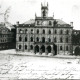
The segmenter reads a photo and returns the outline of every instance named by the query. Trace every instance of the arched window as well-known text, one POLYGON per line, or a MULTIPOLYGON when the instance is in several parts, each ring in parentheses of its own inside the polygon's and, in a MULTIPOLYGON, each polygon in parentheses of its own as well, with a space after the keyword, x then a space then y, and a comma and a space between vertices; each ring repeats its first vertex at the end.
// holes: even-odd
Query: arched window
POLYGON ((30 46, 31 50, 33 50, 33 46, 32 45, 30 46))
POLYGON ((43 34, 45 34, 45 30, 43 30, 43 34))
POLYGON ((31 29, 31 34, 33 34, 33 29, 31 29))
POLYGON ((23 33, 24 32, 20 29, 19 28, 19 33, 23 33))
POLYGON ((51 34, 51 30, 49 30, 49 34, 51 34))
POLYGON ((63 30, 60 30, 60 34, 63 34, 63 30))
POLYGON ((27 45, 25 45, 25 49, 27 49, 27 45))
POLYGON ((22 41, 21 35, 19 38, 19 41, 22 41))
POLYGON ((25 41, 27 41, 27 37, 25 37, 25 41))
POLYGON ((39 38, 37 36, 36 41, 39 42, 39 38))
POLYGON ((62 36, 60 39, 61 44, 63 41, 62 36))
POLYGON ((42 38, 42 42, 44 43, 45 42, 45 38, 43 36, 42 38))
POLYGON ((66 34, 69 34, 69 30, 66 30, 66 34))
POLYGON ((55 30, 54 33, 57 34, 57 30, 55 30))
POLYGON ((48 38, 48 41, 51 42, 51 40, 52 39, 48 38))
POLYGON ((68 51, 68 46, 66 46, 66 51, 68 51))
POLYGON ((39 29, 37 29, 37 34, 39 34, 39 29))
POLYGON ((62 50, 62 46, 60 46, 60 50, 62 50))
POLYGON ((25 31, 26 34, 28 32, 26 28, 25 31))
POLYGON ((67 36, 66 41, 68 44, 68 38, 67 36))
POLYGON ((31 37, 31 42, 33 42, 33 37, 31 37))
POLYGON ((56 36, 54 39, 54 42, 57 42, 56 36))
POLYGON ((21 45, 19 45, 19 49, 21 49, 21 45))

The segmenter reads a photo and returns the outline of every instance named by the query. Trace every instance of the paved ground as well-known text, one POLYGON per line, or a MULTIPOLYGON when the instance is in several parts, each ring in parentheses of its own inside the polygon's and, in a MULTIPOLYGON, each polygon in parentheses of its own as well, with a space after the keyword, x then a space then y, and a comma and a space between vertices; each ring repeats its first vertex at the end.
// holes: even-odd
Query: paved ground
MULTIPOLYGON (((72 56, 68 56, 71 57, 71 59, 69 58, 70 59, 66 58, 62 58, 60 57, 59 59, 59 56, 51 58, 52 57, 39 57, 31 56, 19 55, 15 55, 13 49, 10 53, 9 51, 6 51, 6 54, 4 51, 0 51, 0 80, 7 80, 22 79, 80 79, 80 60, 78 56, 78 58, 73 56, 74 57, 73 59, 72 56), (7 54, 8 52, 9 54, 7 54), (11 52, 12 54, 10 54, 11 52)), ((64 57, 66 57, 65 55, 64 57)))

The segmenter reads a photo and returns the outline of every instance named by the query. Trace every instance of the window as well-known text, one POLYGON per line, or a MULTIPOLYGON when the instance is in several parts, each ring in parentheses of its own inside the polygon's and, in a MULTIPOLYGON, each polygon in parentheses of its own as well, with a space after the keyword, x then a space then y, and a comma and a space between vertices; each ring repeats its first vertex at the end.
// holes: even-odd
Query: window
POLYGON ((49 25, 52 25, 51 21, 49 21, 49 25))
POLYGON ((62 36, 60 39, 61 44, 63 41, 62 36))
POLYGON ((68 44, 68 38, 67 36, 66 41, 68 44))
POLYGON ((51 40, 52 39, 48 38, 48 41, 51 42, 51 40))
POLYGON ((54 39, 54 42, 57 42, 56 36, 54 39))
POLYGON ((27 41, 27 37, 25 37, 25 41, 27 41))
POLYGON ((33 42, 33 37, 31 37, 31 42, 33 42))
POLYGON ((62 46, 60 46, 60 50, 62 50, 62 46))
POLYGON ((19 38, 19 41, 22 41, 21 35, 19 38))
POLYGON ((21 45, 19 45, 19 49, 21 49, 21 45))
POLYGON ((31 34, 33 34, 33 29, 31 29, 31 34))
POLYGON ((63 30, 60 30, 60 34, 63 34, 63 30))
POLYGON ((66 34, 69 34, 69 31, 67 29, 66 34))
POLYGON ((19 33, 22 33, 22 30, 20 28, 19 33))
POLYGON ((43 30, 43 34, 45 34, 45 30, 43 30))
POLYGON ((37 34, 39 34, 39 30, 37 28, 37 34))
POLYGON ((51 34, 51 30, 49 30, 49 34, 51 34))
POLYGON ((25 49, 27 49, 27 45, 25 45, 25 49))
POLYGON ((37 42, 39 42, 39 38, 38 37, 36 38, 37 42))
POLYGON ((57 30, 55 30, 54 33, 57 34, 57 30))
POLYGON ((39 25, 39 21, 37 21, 37 25, 39 25))
POLYGON ((66 46, 66 51, 68 51, 68 46, 66 46))
POLYGON ((33 46, 32 45, 30 46, 31 50, 33 50, 33 46))
POLYGON ((45 42, 45 38, 43 36, 42 38, 42 42, 44 43, 45 42))
POLYGON ((25 33, 27 33, 28 32, 26 28, 25 33))

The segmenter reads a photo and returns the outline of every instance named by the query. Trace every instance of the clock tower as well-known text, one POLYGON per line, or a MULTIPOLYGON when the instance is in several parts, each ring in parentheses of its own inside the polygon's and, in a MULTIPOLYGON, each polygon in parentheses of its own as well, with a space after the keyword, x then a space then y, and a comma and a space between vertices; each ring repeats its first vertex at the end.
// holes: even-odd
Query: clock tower
POLYGON ((45 18, 48 17, 48 2, 46 6, 41 3, 41 17, 45 18))

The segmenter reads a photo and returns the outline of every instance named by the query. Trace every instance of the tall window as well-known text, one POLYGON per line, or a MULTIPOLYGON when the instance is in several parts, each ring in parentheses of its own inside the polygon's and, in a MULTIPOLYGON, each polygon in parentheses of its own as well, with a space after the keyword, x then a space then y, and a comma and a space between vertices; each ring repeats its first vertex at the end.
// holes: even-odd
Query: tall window
POLYGON ((60 50, 63 50, 62 47, 63 46, 60 46, 60 50))
POLYGON ((31 29, 31 34, 33 34, 33 29, 31 29))
POLYGON ((48 38, 48 41, 51 42, 51 40, 52 39, 48 38))
POLYGON ((43 30, 43 34, 45 34, 45 30, 43 30))
POLYGON ((49 30, 49 34, 51 34, 51 30, 49 30))
POLYGON ((25 37, 25 41, 27 41, 27 37, 25 37))
POLYGON ((21 49, 21 45, 19 45, 19 49, 21 49))
POLYGON ((67 29, 66 34, 69 34, 69 30, 68 31, 67 29))
POLYGON ((31 37, 31 42, 33 42, 33 37, 31 37))
POLYGON ((55 30, 54 33, 57 34, 57 30, 55 30))
POLYGON ((63 34, 63 30, 60 30, 60 34, 63 34))
POLYGON ((19 41, 22 41, 21 35, 19 38, 19 41))
POLYGON ((63 41, 62 36, 60 39, 61 44, 63 41))
POLYGON ((28 32, 26 28, 25 33, 27 33, 28 32))
POLYGON ((30 46, 31 50, 33 50, 33 46, 32 45, 30 46))
POLYGON ((66 46, 66 51, 68 51, 68 46, 66 46))
POLYGON ((25 45, 25 49, 27 49, 27 45, 25 45))
POLYGON ((57 42, 56 36, 54 39, 54 42, 57 42))
POLYGON ((51 21, 49 21, 49 25, 52 25, 51 21))
POLYGON ((66 41, 68 44, 68 38, 67 36, 66 41))
POLYGON ((45 42, 45 38, 43 36, 42 38, 42 42, 44 43, 45 42))
POLYGON ((37 25, 39 25, 39 21, 37 21, 37 25))
POLYGON ((39 38, 38 37, 36 38, 37 42, 39 42, 39 38))
POLYGON ((37 34, 39 34, 39 30, 37 28, 37 34))

